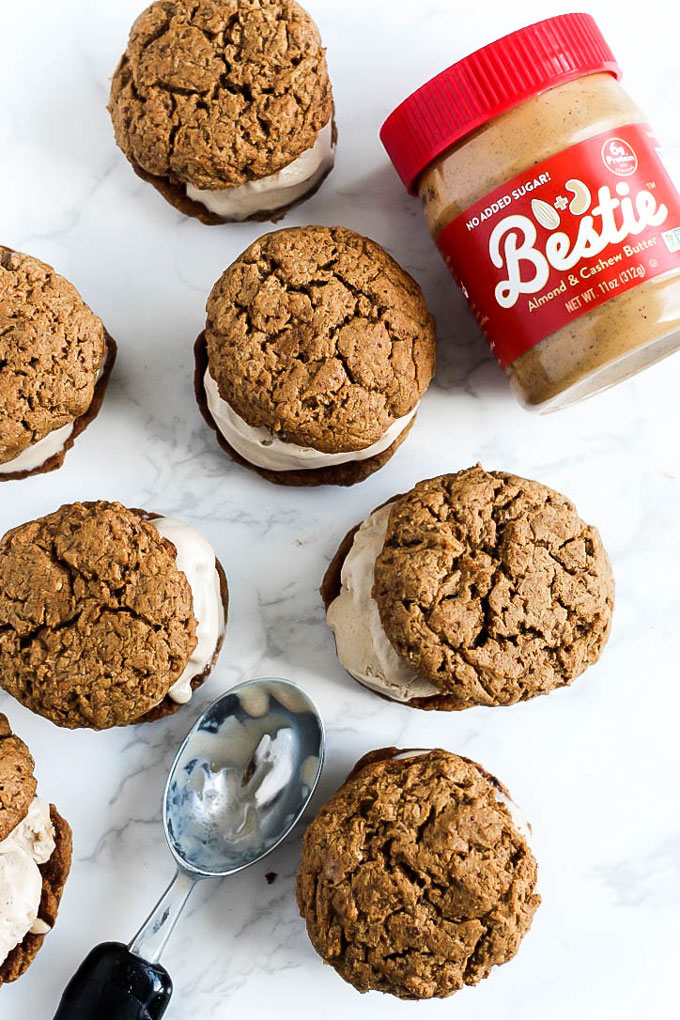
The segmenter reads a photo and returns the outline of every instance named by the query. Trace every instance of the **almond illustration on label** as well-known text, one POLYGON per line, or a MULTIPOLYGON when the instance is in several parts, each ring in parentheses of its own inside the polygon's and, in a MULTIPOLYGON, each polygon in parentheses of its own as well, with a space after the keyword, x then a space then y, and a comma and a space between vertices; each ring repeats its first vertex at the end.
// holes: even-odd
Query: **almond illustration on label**
POLYGON ((531 202, 531 210, 534 217, 540 225, 549 230, 554 230, 561 224, 560 216, 556 210, 550 205, 544 201, 539 199, 533 199, 531 202))
POLYGON ((585 183, 578 179, 574 178, 567 181, 565 185, 565 189, 572 193, 573 197, 569 205, 569 211, 574 215, 580 216, 590 207, 591 199, 591 194, 589 189, 585 183))

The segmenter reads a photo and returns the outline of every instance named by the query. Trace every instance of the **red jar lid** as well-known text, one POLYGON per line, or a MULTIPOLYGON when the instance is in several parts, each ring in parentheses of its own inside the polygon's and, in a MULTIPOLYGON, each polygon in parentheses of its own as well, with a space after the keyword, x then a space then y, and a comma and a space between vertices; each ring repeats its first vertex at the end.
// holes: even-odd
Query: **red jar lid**
POLYGON ((415 195, 417 178, 428 165, 449 147, 483 124, 549 88, 587 74, 604 71, 620 78, 621 71, 610 49, 592 16, 584 13, 573 13, 547 19, 512 33, 469 55, 432 79, 409 97, 387 118, 380 132, 381 139, 395 167, 409 191, 415 195))

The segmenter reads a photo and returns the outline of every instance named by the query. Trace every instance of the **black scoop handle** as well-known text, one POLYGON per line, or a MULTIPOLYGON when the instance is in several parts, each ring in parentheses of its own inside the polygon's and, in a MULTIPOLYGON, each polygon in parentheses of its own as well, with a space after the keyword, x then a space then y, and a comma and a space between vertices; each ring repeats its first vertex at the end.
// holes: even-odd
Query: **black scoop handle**
POLYGON ((53 1020, 162 1020, 172 994, 172 982, 166 970, 160 964, 151 964, 133 954, 123 943, 107 942, 94 948, 80 966, 65 989, 53 1020))

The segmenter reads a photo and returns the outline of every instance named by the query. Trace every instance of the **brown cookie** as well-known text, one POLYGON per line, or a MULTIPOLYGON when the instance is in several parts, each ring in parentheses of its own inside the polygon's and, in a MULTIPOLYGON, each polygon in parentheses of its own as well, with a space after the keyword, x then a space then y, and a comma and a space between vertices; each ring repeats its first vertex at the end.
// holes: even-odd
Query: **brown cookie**
MULTIPOLYGON (((70 871, 72 856, 72 834, 70 826, 58 812, 54 805, 50 805, 50 816, 55 832, 55 849, 48 861, 39 866, 43 879, 42 895, 38 917, 49 925, 50 929, 54 927, 65 883, 70 871)), ((33 934, 29 932, 18 946, 10 952, 5 960, 0 966, 0 984, 11 982, 22 976, 34 959, 47 936, 43 934, 33 934)))
POLYGON ((37 468, 0 474, 0 482, 19 479, 58 468, 77 437, 98 414, 116 357, 116 344, 71 284, 43 262, 0 245, 0 467, 12 461, 57 429, 73 424, 73 430, 61 449, 37 468))
POLYGON ((397 501, 391 513, 384 547, 376 562, 374 594, 385 631, 399 655, 423 677, 464 706, 512 704, 568 684, 598 659, 609 635, 615 590, 610 563, 597 530, 581 521, 571 501, 544 485, 502 472, 486 472, 480 466, 422 482, 397 501))
MULTIPOLYGON (((345 228, 314 227, 283 229, 261 237, 228 268, 210 292, 205 338, 209 370, 221 397, 248 426, 268 430, 275 439, 328 454, 354 455, 383 440, 390 427, 413 412, 432 379, 436 353, 436 331, 418 284, 376 243, 345 228)), ((289 475, 275 480, 288 484, 351 483, 365 478, 389 458, 387 449, 362 463, 356 460, 314 469, 296 468, 275 473, 266 465, 259 473, 289 475)), ((200 403, 205 407, 202 340, 197 348, 197 390, 200 403)), ((405 436, 401 433, 389 449, 391 455, 405 436)))
POLYGON ((359 991, 379 990, 407 1000, 446 997, 466 985, 473 985, 514 956, 541 900, 535 893, 536 861, 506 802, 507 790, 476 763, 439 749, 394 761, 395 748, 366 755, 357 765, 341 788, 325 803, 305 834, 297 890, 298 905, 311 941, 318 954, 359 991))
POLYGON ((210 370, 222 397, 250 426, 266 428, 289 442, 330 453, 356 452, 379 441, 394 421, 412 411, 428 387, 434 368, 436 345, 435 327, 419 286, 378 244, 346 228, 311 226, 276 230, 258 239, 225 271, 208 298, 206 334, 210 370))
POLYGON ((67 504, 54 513, 11 530, 0 542, 0 673, 2 686, 28 707, 62 726, 100 729, 167 714, 164 698, 182 673, 196 644, 191 588, 184 574, 176 566, 176 547, 158 534, 145 512, 103 502, 67 504))
POLYGON ((160 0, 143 12, 132 27, 128 46, 114 75, 109 105, 117 142, 140 177, 151 182, 175 207, 208 223, 226 222, 186 196, 187 183, 207 191, 239 186, 279 172, 312 147, 320 131, 333 117, 333 99, 323 48, 317 27, 305 10, 291 0, 160 0))
MULTIPOLYGON (((614 600, 614 584, 609 560, 597 530, 583 522, 568 499, 543 485, 501 472, 486 472, 479 466, 422 482, 408 493, 394 497, 385 543, 376 563, 373 593, 387 637, 402 660, 419 676, 433 684, 441 694, 408 700, 410 707, 440 710, 458 710, 477 705, 508 705, 568 684, 599 658, 609 634, 614 600)), ((341 591, 341 569, 351 548, 358 526, 345 537, 324 576, 321 592, 326 609, 341 591)))
POLYGON ((415 421, 415 416, 390 447, 381 453, 367 459, 323 468, 285 471, 273 471, 252 464, 231 447, 215 423, 207 404, 204 383, 205 372, 208 365, 207 347, 204 332, 199 335, 194 348, 195 358, 194 389, 198 405, 204 419, 216 434, 218 444, 237 463, 254 471, 266 480, 275 484, 299 487, 328 485, 351 486, 363 481, 389 461, 409 433, 415 421))
POLYGON ((27 747, 22 740, 13 734, 6 716, 0 712, 0 842, 4 841, 11 832, 25 817, 36 793, 37 783, 33 775, 34 761, 27 747))

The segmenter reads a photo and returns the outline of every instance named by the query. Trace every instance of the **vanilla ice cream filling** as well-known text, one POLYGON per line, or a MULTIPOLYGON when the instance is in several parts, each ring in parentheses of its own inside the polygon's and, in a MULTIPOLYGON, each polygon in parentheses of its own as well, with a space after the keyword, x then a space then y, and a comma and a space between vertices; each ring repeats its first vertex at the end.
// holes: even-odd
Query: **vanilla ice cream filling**
POLYGON ((0 844, 0 965, 4 962, 11 951, 20 944, 28 933, 45 934, 50 928, 38 915, 42 893, 42 875, 38 867, 49 860, 56 847, 54 828, 51 821, 49 804, 36 796, 31 803, 25 817, 0 844))
POLYGON ((194 616, 197 621, 196 637, 197 642, 182 674, 169 690, 168 694, 172 700, 180 704, 188 703, 192 696, 191 681, 204 672, 211 662, 225 628, 225 614, 219 573, 217 569, 215 552, 208 540, 199 531, 184 523, 170 518, 162 517, 150 521, 162 537, 172 542, 176 550, 176 563, 178 570, 184 573, 191 588, 194 616))
MULTIPOLYGON (((525 815, 516 803, 507 795, 494 777, 493 782, 496 800, 505 806, 509 813, 513 824, 515 828, 529 845, 532 833, 531 827, 525 815)), ((406 760, 430 754, 430 750, 422 749, 413 749, 400 752, 388 759, 392 761, 406 760)))
POLYGON ((498 789, 496 792, 496 799, 506 807, 510 815, 515 828, 525 839, 530 846, 532 833, 531 827, 525 815, 516 803, 502 790, 498 789))
POLYGON ((74 422, 56 429, 40 440, 28 447, 17 457, 10 461, 0 464, 0 474, 7 474, 34 470, 42 466, 54 455, 62 452, 74 429, 74 422))
POLYGON ((267 428, 249 426, 220 395, 218 387, 208 368, 204 377, 204 386, 208 408, 219 431, 233 449, 250 463, 258 467, 274 471, 314 469, 369 459, 387 450, 403 432, 417 412, 417 406, 406 415, 395 420, 377 442, 361 450, 336 453, 325 452, 282 440, 267 428))
POLYGON ((381 622, 377 603, 372 594, 376 560, 384 545, 391 507, 389 505, 374 512, 361 525, 355 535, 352 546, 342 566, 340 593, 330 605, 327 612, 327 622, 334 634, 338 656, 345 669, 362 684, 396 701, 405 702, 417 697, 430 697, 440 694, 439 690, 412 670, 399 656, 387 636, 381 622))
POLYGON ((313 146, 305 151, 297 158, 276 173, 237 186, 220 189, 200 189, 191 184, 186 184, 186 193, 189 198, 200 203, 211 212, 224 219, 243 220, 257 213, 274 211, 285 207, 297 201, 318 184, 334 165, 335 151, 333 140, 333 125, 331 120, 318 134, 313 146))

